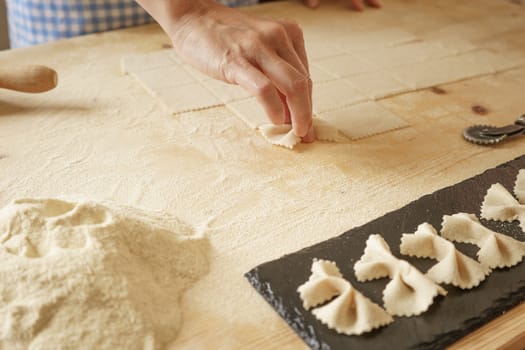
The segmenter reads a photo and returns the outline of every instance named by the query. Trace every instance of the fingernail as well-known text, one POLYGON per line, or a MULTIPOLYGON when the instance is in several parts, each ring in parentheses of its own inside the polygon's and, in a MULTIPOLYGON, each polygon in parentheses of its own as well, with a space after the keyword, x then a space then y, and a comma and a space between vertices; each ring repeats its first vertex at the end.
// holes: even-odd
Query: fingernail
POLYGON ((313 127, 314 126, 311 126, 308 132, 302 139, 303 142, 307 143, 311 143, 311 142, 315 141, 315 131, 313 127))
POLYGON ((317 8, 319 5, 320 1, 318 0, 308 0, 307 2, 307 6, 311 8, 317 8))

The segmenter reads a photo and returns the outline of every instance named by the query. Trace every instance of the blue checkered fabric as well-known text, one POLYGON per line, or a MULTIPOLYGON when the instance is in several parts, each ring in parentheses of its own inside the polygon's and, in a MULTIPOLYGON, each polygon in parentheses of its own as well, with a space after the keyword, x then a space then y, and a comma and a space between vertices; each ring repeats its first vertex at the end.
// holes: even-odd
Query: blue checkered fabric
MULTIPOLYGON (((33 45, 69 37, 150 23, 154 20, 133 0, 6 0, 7 8, 10 42, 13 48, 33 45)), ((219 2, 229 6, 255 5, 259 0, 223 0, 219 2)))

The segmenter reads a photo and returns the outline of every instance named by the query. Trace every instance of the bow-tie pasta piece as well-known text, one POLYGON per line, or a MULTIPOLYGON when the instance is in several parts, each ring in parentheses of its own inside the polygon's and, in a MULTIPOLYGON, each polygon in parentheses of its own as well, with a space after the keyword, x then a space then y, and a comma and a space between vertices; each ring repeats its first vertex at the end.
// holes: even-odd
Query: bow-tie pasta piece
POLYGON ((425 273, 430 278, 437 283, 442 283, 451 284, 462 289, 470 289, 479 285, 491 270, 478 262, 463 254, 456 249, 453 243, 439 236, 433 226, 427 223, 422 223, 418 228, 414 234, 403 234, 400 247, 401 254, 423 258, 431 258, 439 261, 425 273))
POLYGON ((518 174, 516 180, 514 190, 514 192, 520 203, 524 204, 525 202, 525 169, 521 169, 518 174))
POLYGON ((520 262, 525 254, 525 242, 521 242, 510 237, 493 231, 483 226, 474 214, 458 213, 450 216, 446 215, 443 218, 441 235, 448 240, 466 243, 475 244, 480 248, 477 254, 478 259, 481 263, 489 268, 500 268, 513 266, 520 262))
POLYGON ((359 335, 373 330, 393 322, 393 319, 386 311, 356 290, 348 281, 344 279, 334 262, 323 260, 314 260, 311 269, 312 273, 308 281, 298 287, 298 292, 306 310, 319 305, 331 299, 327 304, 317 308, 312 311, 315 317, 330 328, 335 330, 339 333, 350 335, 359 335))
POLYGON ((312 273, 307 282, 299 287, 298 290, 300 297, 303 302, 303 307, 307 310, 320 304, 330 299, 339 294, 338 288, 334 288, 333 286, 338 284, 337 280, 342 279, 342 275, 334 262, 323 260, 319 260, 315 259, 312 264, 311 271, 312 273))
POLYGON ((391 280, 387 285, 383 293, 383 300, 385 308, 389 314, 399 316, 409 316, 418 315, 426 311, 433 302, 434 298, 439 294, 444 296, 448 293, 445 290, 406 261, 398 259, 392 254, 388 245, 384 239, 379 235, 370 235, 366 243, 366 247, 363 256, 354 264, 354 269, 357 279, 362 282, 389 276, 391 280))
POLYGON ((519 219, 522 230, 525 230, 525 205, 519 203, 510 192, 505 189, 501 184, 497 183, 491 186, 488 190, 481 207, 481 217, 485 219, 510 222, 519 219))
MULTIPOLYGON (((251 128, 259 131, 265 140, 272 144, 292 149, 302 140, 293 133, 291 124, 274 125, 269 120, 262 106, 257 102, 255 98, 249 98, 242 100, 229 103, 226 105, 241 119, 251 128)), ((338 143, 350 141, 346 136, 345 136, 334 126, 322 119, 318 118, 313 118, 313 124, 316 135, 316 139, 320 141, 334 142, 338 143)))
MULTIPOLYGON (((258 127, 263 137, 272 144, 281 146, 292 149, 299 143, 300 143, 302 139, 294 134, 291 124, 275 125, 267 123, 269 124, 264 124, 258 127)), ((320 118, 314 118, 313 121, 314 130, 316 135, 316 139, 320 141, 334 142, 338 143, 347 142, 350 140, 338 131, 339 130, 320 118)))

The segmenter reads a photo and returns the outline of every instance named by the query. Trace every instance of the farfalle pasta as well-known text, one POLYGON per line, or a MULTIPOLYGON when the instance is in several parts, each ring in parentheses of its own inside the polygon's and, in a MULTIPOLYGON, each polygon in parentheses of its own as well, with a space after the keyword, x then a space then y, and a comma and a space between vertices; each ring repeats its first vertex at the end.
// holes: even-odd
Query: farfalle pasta
POLYGON ((515 183, 514 190, 514 192, 520 203, 525 203, 525 169, 521 169, 518 173, 515 183))
POLYGON ((439 236, 437 232, 433 226, 427 223, 422 223, 413 234, 402 234, 400 249, 401 254, 423 258, 430 258, 438 260, 438 263, 433 266, 427 271, 426 275, 437 283, 442 283, 451 284, 462 289, 470 289, 479 285, 490 272, 489 268, 484 266, 478 262, 463 254, 456 249, 453 243, 439 236))
POLYGON ((312 273, 308 281, 299 287, 297 291, 303 303, 303 307, 308 310, 313 307, 320 305, 328 301, 325 305, 315 308, 312 312, 322 323, 335 330, 339 333, 350 335, 359 335, 393 322, 393 318, 384 310, 379 306, 363 295, 352 286, 349 281, 343 278, 335 263, 325 260, 314 260, 311 269, 312 273))
POLYGON ((482 264, 490 268, 500 268, 513 266, 520 262, 525 254, 525 242, 521 242, 509 236, 492 231, 481 224, 475 215, 464 213, 458 213, 450 216, 446 215, 443 218, 441 235, 449 240, 465 243, 475 244, 480 248, 477 253, 478 259, 482 264))
POLYGON ((438 295, 447 295, 445 290, 406 261, 397 258, 392 254, 388 245, 384 239, 379 235, 370 235, 366 243, 366 247, 363 256, 359 259, 354 266, 355 274, 358 280, 362 282, 385 277, 389 277, 391 280, 387 285, 383 293, 383 300, 385 309, 389 314, 399 316, 409 316, 418 315, 426 311, 433 302, 434 298, 438 295))
MULTIPOLYGON (((510 222, 510 221, 519 220, 522 230, 525 230, 525 205, 518 202, 511 193, 504 188, 500 183, 493 184, 488 190, 481 207, 481 217, 485 219, 510 222)), ((519 185, 515 187, 515 191, 519 192, 522 197, 522 181, 519 185)))
MULTIPOLYGON (((290 124, 274 125, 267 122, 257 127, 264 138, 272 144, 281 146, 292 149, 297 144, 301 141, 301 138, 295 135, 290 124)), ((350 140, 338 131, 339 130, 324 120, 318 118, 314 118, 313 122, 316 138, 321 141, 334 142, 347 142, 350 140)))

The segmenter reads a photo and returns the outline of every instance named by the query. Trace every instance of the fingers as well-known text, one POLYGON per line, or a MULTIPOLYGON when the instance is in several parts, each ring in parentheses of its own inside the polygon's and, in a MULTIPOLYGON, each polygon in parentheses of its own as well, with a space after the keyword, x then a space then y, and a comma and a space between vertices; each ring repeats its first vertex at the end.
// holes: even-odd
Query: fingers
POLYGON ((286 20, 280 20, 279 23, 285 28, 284 32, 274 29, 271 31, 277 57, 272 52, 267 52, 257 58, 257 63, 276 85, 280 92, 283 103, 285 107, 285 123, 292 123, 293 128, 296 135, 303 137, 309 134, 311 142, 315 138, 311 127, 312 111, 312 83, 309 77, 308 61, 305 46, 302 30, 296 23, 286 20), (283 59, 278 63, 278 57, 283 59))
POLYGON ((309 72, 309 68, 307 54, 304 39, 303 33, 301 29, 297 23, 281 19, 283 20, 278 21, 285 27, 287 35, 289 39, 292 43, 292 48, 288 47, 288 50, 293 51, 294 55, 298 57, 302 64, 307 74, 309 72))
MULTIPOLYGON (((365 4, 371 7, 379 8, 382 6, 380 0, 351 0, 351 5, 353 9, 359 11, 363 11, 365 8, 365 4)), ((318 7, 319 7, 321 1, 319 0, 303 0, 303 1, 307 7, 314 9, 318 7)))
MULTIPOLYGON (((302 31, 297 24, 293 23, 285 23, 288 27, 288 32, 292 40, 295 51, 299 57, 304 66, 306 70, 307 75, 309 79, 309 87, 310 105, 311 109, 313 105, 312 100, 312 89, 313 85, 309 77, 310 77, 308 61, 306 49, 303 35, 302 31)), ((309 143, 315 141, 315 136, 314 129, 312 123, 310 123, 310 127, 307 134, 302 139, 303 142, 309 143)), ((319 3, 318 0, 316 7, 319 3)))
POLYGON ((377 8, 381 8, 382 6, 381 1, 379 0, 368 0, 366 1, 369 6, 377 8))
POLYGON ((294 132, 298 137, 304 137, 308 132, 310 128, 312 120, 311 92, 311 80, 301 72, 280 57, 275 53, 268 50, 262 50, 256 58, 258 65, 264 74, 274 83, 277 88, 286 98, 286 103, 290 111, 291 119, 294 132))
POLYGON ((229 80, 237 84, 256 97, 258 101, 262 106, 271 122, 277 125, 285 123, 287 113, 289 116, 289 111, 285 110, 285 106, 282 101, 279 92, 269 79, 258 69, 248 62, 240 59, 238 62, 230 63, 228 70, 230 76, 229 80))
POLYGON ((381 3, 380 0, 351 0, 351 4, 354 9, 358 11, 363 11, 365 8, 365 4, 371 7, 379 8, 381 7, 381 3))
POLYGON ((320 2, 320 0, 303 0, 304 3, 310 8, 317 8, 319 6, 320 2))
POLYGON ((227 28, 235 36, 235 40, 224 43, 225 49, 217 66, 212 65, 212 71, 217 71, 219 75, 227 81, 238 84, 258 99, 271 121, 275 124, 292 123, 293 133, 310 141, 314 138, 312 126, 312 101, 311 97, 312 85, 309 75, 306 51, 302 31, 297 24, 289 21, 268 20, 253 18, 253 22, 244 24, 244 30, 240 30, 235 27, 227 28))
POLYGON ((307 134, 307 135, 302 138, 302 141, 306 143, 310 143, 314 141, 315 141, 315 134, 314 130, 313 125, 312 125, 309 130, 307 134))

